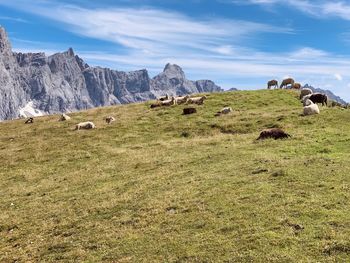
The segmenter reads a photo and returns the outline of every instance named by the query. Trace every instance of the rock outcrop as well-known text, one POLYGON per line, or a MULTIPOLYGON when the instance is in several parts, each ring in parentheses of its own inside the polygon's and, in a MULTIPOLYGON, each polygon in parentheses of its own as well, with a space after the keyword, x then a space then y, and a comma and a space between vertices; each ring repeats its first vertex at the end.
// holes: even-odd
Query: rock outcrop
POLYGON ((0 120, 12 119, 20 117, 30 117, 38 115, 76 111, 95 107, 144 101, 152 99, 164 94, 175 95, 181 95, 204 92, 218 92, 222 89, 209 80, 192 81, 186 79, 185 74, 179 66, 170 64, 166 65, 163 72, 151 79, 146 69, 129 72, 125 72, 98 67, 91 67, 75 54, 71 47, 65 52, 47 56, 43 53, 18 53, 12 52, 11 44, 4 29, 0 26, 0 120))

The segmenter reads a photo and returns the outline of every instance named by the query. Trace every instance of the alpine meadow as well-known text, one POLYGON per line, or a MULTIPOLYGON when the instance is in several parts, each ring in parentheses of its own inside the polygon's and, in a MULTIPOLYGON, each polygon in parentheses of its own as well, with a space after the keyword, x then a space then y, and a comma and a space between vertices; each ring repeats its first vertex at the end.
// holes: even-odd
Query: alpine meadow
POLYGON ((349 109, 322 106, 320 115, 303 116, 298 91, 282 90, 239 91, 207 94, 205 104, 197 107, 197 114, 182 115, 183 105, 149 109, 150 102, 93 109, 72 114, 69 121, 59 123, 57 115, 37 117, 34 123, 25 126, 22 120, 0 122, 1 189, 0 262, 225 262, 346 262, 349 257, 349 205, 350 169, 348 165, 350 141, 349 109), (279 127, 288 131, 292 138, 281 140, 256 140, 261 130, 270 127, 279 127), (75 123, 84 120, 94 121, 97 129, 74 131, 75 123), (233 113, 216 117, 214 113, 224 106, 232 107, 233 113), (115 115, 116 121, 108 125, 103 121, 107 115, 115 115))

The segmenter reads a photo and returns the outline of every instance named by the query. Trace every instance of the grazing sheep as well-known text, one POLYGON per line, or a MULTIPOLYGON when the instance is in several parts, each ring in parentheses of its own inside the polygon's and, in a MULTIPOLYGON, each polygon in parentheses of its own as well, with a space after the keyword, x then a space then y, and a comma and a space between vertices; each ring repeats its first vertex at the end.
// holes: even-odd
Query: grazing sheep
POLYGON ((307 99, 304 104, 307 106, 304 106, 303 111, 303 115, 305 116, 310 115, 319 114, 320 112, 318 105, 313 103, 311 100, 307 99))
POLYGON ((326 105, 327 107, 327 99, 328 101, 327 95, 319 93, 315 93, 311 95, 309 99, 314 103, 322 103, 322 106, 326 105))
POLYGON ((161 101, 169 100, 169 97, 167 93, 165 96, 160 97, 156 100, 161 101))
POLYGON ((34 122, 34 118, 32 117, 28 118, 25 122, 25 124, 30 124, 34 122))
POLYGON ((191 107, 189 108, 184 108, 183 111, 183 115, 187 115, 192 114, 197 112, 196 108, 191 107))
POLYGON ((307 88, 303 88, 302 90, 301 88, 300 99, 301 99, 305 96, 313 93, 313 91, 311 89, 307 88))
POLYGON ((196 104, 201 105, 203 104, 205 99, 208 97, 204 96, 201 96, 203 97, 197 97, 189 98, 186 103, 187 104, 196 104))
POLYGON ((285 133, 282 129, 276 128, 270 128, 272 129, 267 129, 262 131, 257 139, 258 140, 262 140, 270 138, 277 139, 282 139, 286 138, 291 137, 289 134, 285 133))
POLYGON ((63 113, 60 117, 59 121, 66 121, 71 119, 72 118, 67 115, 63 113))
POLYGON ((179 105, 185 103, 186 103, 189 98, 189 95, 185 95, 187 96, 184 96, 180 97, 182 96, 176 97, 175 98, 175 104, 179 105))
POLYGON ((295 82, 293 78, 286 78, 288 79, 284 79, 281 84, 280 87, 281 88, 285 87, 286 88, 287 88, 289 84, 292 88, 294 84, 294 82, 295 82))
POLYGON ((115 118, 111 116, 110 116, 106 118, 105 119, 106 123, 109 124, 115 121, 115 118))
POLYGON ((160 105, 163 106, 170 106, 175 104, 175 99, 173 96, 171 100, 168 100, 160 101, 160 105))
POLYGON ((82 122, 76 125, 76 126, 75 130, 86 129, 92 129, 96 128, 95 124, 93 122, 89 121, 85 122, 82 122))
POLYGON ((222 109, 215 114, 215 116, 219 116, 223 114, 228 114, 232 112, 232 108, 230 107, 226 107, 222 109))
POLYGON ((272 80, 268 81, 267 85, 267 89, 271 89, 272 87, 277 88, 278 88, 278 81, 276 80, 272 80))
POLYGON ((292 87, 294 89, 299 89, 297 90, 301 89, 301 85, 302 84, 298 83, 295 82, 292 87))

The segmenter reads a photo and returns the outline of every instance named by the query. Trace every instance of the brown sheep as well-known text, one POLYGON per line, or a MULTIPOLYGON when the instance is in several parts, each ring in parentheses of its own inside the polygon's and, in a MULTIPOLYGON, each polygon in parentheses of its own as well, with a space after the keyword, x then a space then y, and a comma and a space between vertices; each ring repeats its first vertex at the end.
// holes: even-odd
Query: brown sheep
POLYGON ((267 85, 267 89, 271 89, 271 87, 278 88, 278 81, 276 80, 271 80, 269 81, 268 81, 267 85))
POLYGON ((292 87, 293 89, 297 89, 300 90, 301 88, 301 84, 299 83, 294 83, 292 87))
POLYGON ((257 139, 258 140, 262 140, 270 138, 277 139, 282 139, 286 138, 291 137, 289 134, 285 133, 282 129, 276 128, 270 128, 272 129, 267 129, 262 131, 257 139))
POLYGON ((196 108, 191 107, 189 108, 184 108, 183 111, 183 115, 187 115, 192 114, 197 112, 196 108))
POLYGON ((294 82, 295 82, 293 78, 286 78, 288 79, 284 79, 281 84, 280 87, 281 88, 285 87, 286 88, 289 86, 287 85, 291 85, 292 88, 294 84, 294 82))
POLYGON ((154 108, 159 107, 162 105, 159 103, 154 103, 150 105, 150 108, 154 108))

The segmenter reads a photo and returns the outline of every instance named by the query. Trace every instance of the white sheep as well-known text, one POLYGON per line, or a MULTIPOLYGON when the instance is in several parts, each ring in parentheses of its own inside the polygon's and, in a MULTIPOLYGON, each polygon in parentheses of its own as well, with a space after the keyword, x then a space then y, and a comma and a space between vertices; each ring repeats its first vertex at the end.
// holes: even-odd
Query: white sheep
POLYGON ((66 121, 71 119, 72 118, 64 113, 60 116, 60 119, 58 120, 62 121, 66 121))
POLYGON ((223 108, 215 114, 215 116, 219 116, 223 114, 228 114, 232 112, 232 108, 230 107, 225 107, 223 108))
POLYGON ((186 103, 189 98, 189 95, 185 95, 187 96, 184 96, 180 97, 182 96, 176 97, 175 98, 175 104, 179 105, 185 103, 186 103))
POLYGON ((163 106, 170 106, 175 104, 175 99, 173 96, 171 100, 168 100, 160 101, 160 105, 163 106))
POLYGON ((201 96, 203 97, 197 97, 189 98, 186 103, 189 104, 196 104, 201 105, 203 104, 205 99, 208 97, 204 96, 201 96))
POLYGON ((115 118, 112 116, 108 116, 110 117, 105 118, 106 123, 109 124, 115 121, 115 118))
POLYGON ((305 102, 305 104, 308 106, 304 106, 303 111, 303 113, 306 117, 306 115, 310 115, 319 114, 320 112, 318 105, 313 103, 311 100, 307 99, 305 102))
POLYGON ((96 128, 95 124, 93 122, 89 121, 85 122, 82 122, 76 125, 76 126, 75 130, 86 129, 92 129, 96 128))
POLYGON ((313 94, 310 94, 303 96, 301 100, 302 100, 303 106, 307 106, 306 103, 307 100, 310 100, 310 98, 312 95, 313 94))

